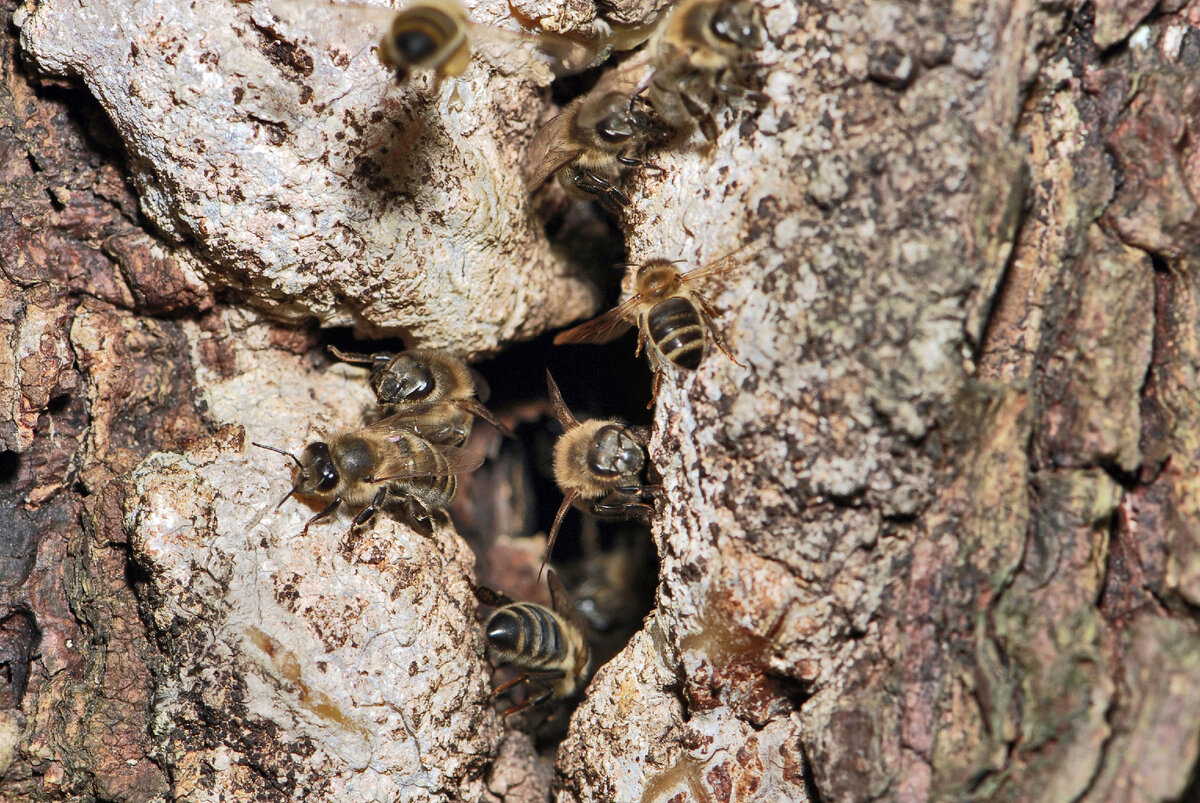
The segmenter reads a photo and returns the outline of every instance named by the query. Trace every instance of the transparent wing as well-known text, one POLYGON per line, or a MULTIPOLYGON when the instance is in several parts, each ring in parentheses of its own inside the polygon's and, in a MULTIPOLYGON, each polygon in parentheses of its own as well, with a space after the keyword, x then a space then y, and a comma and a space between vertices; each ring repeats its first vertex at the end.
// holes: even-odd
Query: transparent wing
POLYGON ((633 97, 640 95, 653 81, 656 69, 654 62, 648 58, 648 54, 638 54, 615 67, 607 70, 602 74, 589 94, 598 97, 611 92, 616 92, 633 97))
POLYGON ((573 600, 557 576, 556 572, 552 569, 547 572, 547 582, 550 594, 553 611, 569 622, 581 633, 587 633, 587 624, 575 605, 573 600))
POLYGON ((445 459, 436 466, 416 466, 408 458, 383 461, 375 480, 379 482, 423 477, 456 475, 473 471, 483 463, 483 457, 457 447, 429 444, 429 448, 439 453, 445 459))
POLYGON ((597 49, 575 41, 564 36, 548 32, 533 33, 525 31, 519 31, 477 23, 471 25, 471 34, 476 48, 485 53, 494 61, 503 62, 511 57, 522 60, 535 60, 545 64, 557 77, 581 72, 595 61, 598 54, 597 49))
POLYGON ((680 278, 681 282, 685 285, 703 281, 729 273, 740 268, 748 261, 761 252, 765 245, 760 241, 752 241, 700 267, 683 274, 680 278))
POLYGON ((560 333, 553 339, 556 345, 576 343, 606 344, 621 336, 633 325, 641 299, 640 295, 635 295, 620 305, 594 319, 560 333))
POLYGON ((397 10, 379 6, 321 0, 269 0, 268 7, 282 21, 316 37, 332 38, 339 33, 351 40, 365 43, 382 35, 396 17, 397 10))
POLYGON ((507 437, 515 437, 514 433, 507 427, 486 407, 476 399, 459 399, 452 402, 458 408, 489 424, 507 437))
POLYGON ((558 170, 575 159, 580 155, 580 149, 561 136, 563 128, 567 121, 563 114, 559 114, 540 128, 531 142, 527 152, 525 176, 527 189, 532 192, 558 170))

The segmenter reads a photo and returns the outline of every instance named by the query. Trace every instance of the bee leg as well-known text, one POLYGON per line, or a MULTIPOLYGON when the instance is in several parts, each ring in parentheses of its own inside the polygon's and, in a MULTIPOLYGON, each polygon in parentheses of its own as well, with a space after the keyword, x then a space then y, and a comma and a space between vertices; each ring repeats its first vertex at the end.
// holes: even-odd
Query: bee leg
POLYGON ((565 675, 561 670, 552 672, 525 673, 496 689, 494 694, 498 695, 522 682, 526 685, 527 695, 523 702, 511 706, 502 714, 506 722, 510 716, 529 709, 534 708, 546 702, 552 697, 554 689, 549 681, 559 679, 565 675), (532 697, 529 693, 536 689, 538 693, 532 697))
POLYGON ((515 604, 515 600, 503 593, 484 586, 480 586, 470 583, 473 592, 479 602, 490 607, 496 608, 505 607, 509 605, 515 604))
POLYGON ((637 346, 634 357, 637 358, 642 352, 645 345, 646 337, 646 332, 647 326, 639 324, 638 331, 638 339, 637 346))
POLYGON ((352 524, 352 528, 364 525, 373 517, 379 508, 383 505, 387 495, 387 487, 381 487, 377 492, 369 505, 357 514, 354 519, 352 524))
POLYGON ((313 524, 326 517, 334 513, 341 503, 341 498, 337 497, 324 508, 308 520, 302 530, 300 535, 306 535, 309 529, 313 524))
POLYGON ((663 174, 665 171, 662 167, 648 162, 640 158, 629 155, 623 149, 616 157, 621 164, 630 167, 656 171, 663 174))
POLYGON ((647 405, 647 409, 652 408, 657 397, 661 383, 662 373, 661 367, 655 370, 652 387, 651 401, 647 405))
MULTIPOLYGON (((576 174, 573 179, 575 185, 581 190, 599 196, 602 204, 616 204, 620 206, 626 206, 630 205, 630 199, 621 189, 605 179, 587 170, 583 170, 576 174)), ((617 211, 616 207, 608 206, 613 211, 617 211)))
POLYGON ((710 332, 716 345, 734 364, 744 368, 747 366, 736 359, 725 343, 723 338, 715 325, 714 325, 708 312, 709 308, 706 302, 701 301, 702 306, 705 310, 706 314, 702 316, 706 326, 710 332))

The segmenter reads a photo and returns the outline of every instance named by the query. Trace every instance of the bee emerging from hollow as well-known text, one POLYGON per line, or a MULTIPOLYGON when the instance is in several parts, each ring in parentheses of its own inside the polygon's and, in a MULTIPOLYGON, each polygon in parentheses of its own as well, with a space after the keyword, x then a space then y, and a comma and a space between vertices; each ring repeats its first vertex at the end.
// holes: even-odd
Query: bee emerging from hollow
POLYGON ((589 675, 591 654, 585 624, 555 572, 546 573, 552 608, 533 603, 515 601, 503 593, 485 587, 475 586, 475 593, 480 602, 496 609, 488 618, 484 628, 487 642, 492 655, 500 662, 522 668, 524 672, 493 691, 498 696, 523 683, 527 692, 524 700, 509 707, 503 714, 505 719, 516 713, 548 703, 566 700, 582 689, 589 675))
POLYGON ((751 58, 763 45, 763 28, 760 9, 752 0, 681 0, 671 11, 648 45, 657 67, 647 93, 649 101, 659 115, 675 131, 674 144, 681 144, 687 141, 698 125, 708 143, 716 139, 716 125, 713 110, 733 94, 740 94, 758 105, 770 101, 766 95, 750 87, 751 74, 758 65, 751 58))
POLYGON ((607 210, 614 213, 631 202, 620 186, 624 170, 631 168, 657 168, 646 163, 639 155, 647 143, 666 134, 639 95, 646 87, 632 79, 632 70, 609 70, 591 91, 569 103, 537 132, 529 147, 527 169, 527 187, 532 192, 553 175, 569 196, 580 199, 595 199, 607 210))
POLYGON ((729 273, 742 267, 750 255, 741 255, 749 244, 690 272, 680 272, 675 261, 658 258, 647 260, 637 267, 634 277, 634 294, 622 304, 592 320, 560 333, 554 339, 554 344, 581 343, 608 343, 620 336, 631 326, 638 326, 637 355, 645 348, 654 376, 652 395, 657 396, 664 364, 691 372, 699 366, 704 355, 705 329, 709 332, 718 348, 736 364, 742 366, 729 350, 712 319, 720 316, 694 288, 696 283, 729 273))
POLYGON ((253 445, 288 456, 294 463, 292 487, 277 505, 276 510, 293 495, 326 503, 324 507, 306 523, 303 533, 314 523, 333 514, 343 505, 357 511, 352 523, 356 527, 367 523, 381 507, 393 500, 401 504, 412 522, 431 523, 434 512, 444 509, 454 497, 457 487, 456 475, 474 470, 483 460, 459 448, 430 443, 400 426, 398 416, 392 416, 362 429, 333 434, 328 439, 309 443, 298 457, 284 450, 258 443, 253 445))
POLYGON ((613 521, 631 519, 647 522, 655 510, 648 500, 657 494, 658 487, 645 482, 649 462, 646 450, 648 432, 643 428, 632 428, 617 419, 578 421, 568 409, 556 383, 547 370, 547 383, 555 415, 565 430, 554 446, 554 478, 564 496, 550 531, 542 569, 548 559, 567 510, 572 506, 601 520, 613 521))
POLYGON ((338 360, 371 365, 370 382, 378 403, 393 415, 396 427, 406 429, 435 444, 459 446, 466 441, 476 417, 481 418, 509 437, 513 434, 481 403, 489 397, 486 381, 460 360, 446 352, 430 349, 410 349, 398 353, 382 352, 371 354, 346 353, 330 345, 329 350, 338 360))
POLYGON ((443 79, 457 77, 465 71, 474 52, 485 42, 502 46, 507 54, 522 51, 547 65, 557 76, 584 70, 595 57, 594 49, 562 36, 546 33, 535 35, 476 23, 458 0, 413 0, 398 11, 378 6, 316 0, 272 0, 271 9, 286 20, 293 21, 299 13, 315 10, 328 11, 351 24, 370 23, 384 31, 377 47, 378 60, 391 71, 398 84, 405 84, 415 71, 427 71, 433 74, 432 92, 437 92, 443 79))

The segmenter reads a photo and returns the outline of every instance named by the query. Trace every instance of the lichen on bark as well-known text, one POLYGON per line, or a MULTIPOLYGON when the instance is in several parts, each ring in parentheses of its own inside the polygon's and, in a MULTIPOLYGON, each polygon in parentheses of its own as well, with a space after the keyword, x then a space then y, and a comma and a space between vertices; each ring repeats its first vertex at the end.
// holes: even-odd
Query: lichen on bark
MULTIPOLYGON (((655 609, 624 651, 596 673, 556 759, 559 800, 1178 800, 1194 794, 1200 711, 1195 695, 1198 580, 1197 215, 1196 100, 1200 7, 1194 2, 764 3, 763 109, 734 98, 713 147, 661 153, 627 185, 634 204, 619 217, 631 260, 659 255, 697 265, 753 240, 763 251, 707 292, 738 363, 713 350, 693 376, 668 372, 657 401, 651 455, 665 483, 653 537, 662 562, 655 609)), ((482 355, 590 311, 593 292, 552 256, 518 178, 523 145, 550 111, 538 93, 547 78, 483 58, 441 95, 387 88, 368 47, 274 19, 264 4, 48 4, 17 16, 39 69, 82 78, 122 139, 137 198, 53 93, 12 68, 13 39, 4 38, 4 145, 2 194, 23 214, 0 218, 5 289, 0 306, 0 438, 17 466, 6 472, 0 627, 0 762, 4 794, 42 799, 297 798, 545 800, 550 778, 528 738, 508 733, 487 702, 486 670, 468 587, 472 557, 450 528, 425 537, 382 517, 357 540, 335 522, 298 534, 310 511, 294 500, 274 511, 289 482, 285 458, 247 446, 250 439, 296 450, 320 428, 350 427, 370 404, 359 373, 327 367, 301 317, 482 355), (274 325, 248 306, 293 320, 274 325)), ((592 6, 516 6, 554 30, 594 24, 592 6)), ((656 4, 620 3, 613 20, 641 21, 656 4)))

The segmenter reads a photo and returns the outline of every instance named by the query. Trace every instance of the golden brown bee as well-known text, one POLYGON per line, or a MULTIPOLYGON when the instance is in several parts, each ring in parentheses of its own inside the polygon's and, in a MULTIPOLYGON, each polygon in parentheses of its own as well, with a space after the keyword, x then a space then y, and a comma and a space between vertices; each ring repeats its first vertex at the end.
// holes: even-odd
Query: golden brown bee
POLYGON ((431 349, 410 349, 397 353, 381 352, 368 355, 343 352, 330 345, 331 354, 346 362, 370 364, 370 382, 379 404, 393 413, 397 427, 404 428, 435 444, 458 446, 466 441, 475 417, 481 418, 507 435, 512 435, 481 402, 475 398, 477 394, 486 400, 488 394, 486 382, 459 359, 447 353, 431 349))
POLYGON ((644 500, 657 492, 657 487, 645 484, 645 477, 648 461, 646 450, 647 433, 644 429, 629 427, 617 419, 597 419, 579 422, 568 409, 552 376, 547 372, 548 387, 554 412, 565 431, 555 444, 553 468, 555 481, 565 496, 550 530, 543 567, 550 554, 567 510, 573 506, 601 520, 649 519, 654 507, 644 500))
POLYGON ((526 669, 521 675, 495 689, 498 696, 521 682, 526 685, 526 699, 503 712, 505 717, 544 703, 566 699, 578 691, 587 680, 591 654, 586 635, 586 626, 555 572, 551 570, 547 573, 552 609, 533 603, 515 601, 503 593, 484 587, 475 587, 475 593, 480 602, 496 609, 487 620, 485 627, 486 638, 493 656, 501 662, 526 669))
POLYGON ((656 69, 647 93, 649 101, 657 113, 677 134, 677 139, 686 139, 698 124, 708 142, 716 139, 716 126, 712 111, 716 104, 734 92, 739 92, 759 103, 767 100, 766 96, 747 87, 746 82, 750 69, 755 66, 751 58, 762 46, 763 28, 760 10, 753 0, 681 0, 669 13, 648 46, 655 61, 656 69))
POLYGON ((527 167, 527 187, 532 192, 553 175, 570 196, 582 199, 596 199, 607 209, 614 212, 631 202, 620 186, 625 168, 650 166, 637 156, 648 140, 662 131, 645 109, 639 95, 645 85, 631 82, 631 72, 609 71, 592 91, 570 102, 537 132, 529 147, 527 167))
POLYGON ((398 11, 382 7, 339 2, 323 3, 318 0, 273 0, 271 8, 285 18, 292 17, 296 10, 318 8, 374 23, 385 30, 376 49, 380 62, 394 74, 397 83, 405 83, 414 71, 434 72, 434 92, 443 78, 460 76, 467 67, 479 40, 522 49, 546 63, 559 75, 586 68, 594 55, 592 49, 563 37, 547 33, 532 35, 475 23, 461 4, 455 0, 413 0, 398 11))
POLYGON ((278 504, 277 508, 293 495, 314 499, 327 505, 305 524, 305 531, 315 522, 334 513, 343 504, 356 511, 354 526, 365 524, 390 498, 403 503, 413 521, 429 521, 433 512, 444 508, 453 498, 457 488, 456 475, 474 470, 483 460, 456 447, 432 444, 404 428, 399 416, 393 416, 361 429, 334 434, 326 440, 309 443, 298 458, 286 451, 259 443, 252 444, 285 455, 295 462, 292 488, 278 504))
POLYGON ((554 344, 577 343, 607 343, 617 338, 635 323, 639 330, 637 354, 645 347, 650 364, 655 373, 653 395, 657 394, 664 362, 681 369, 696 370, 704 355, 705 329, 710 332, 716 345, 737 365, 741 365, 728 349, 711 319, 720 316, 693 287, 696 283, 725 274, 743 266, 745 259, 735 258, 748 246, 744 246, 704 266, 685 273, 678 269, 675 262, 659 258, 647 260, 638 267, 634 279, 634 294, 622 304, 598 317, 555 336, 554 344))

